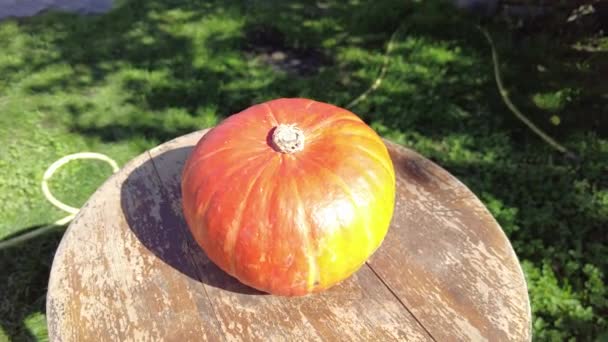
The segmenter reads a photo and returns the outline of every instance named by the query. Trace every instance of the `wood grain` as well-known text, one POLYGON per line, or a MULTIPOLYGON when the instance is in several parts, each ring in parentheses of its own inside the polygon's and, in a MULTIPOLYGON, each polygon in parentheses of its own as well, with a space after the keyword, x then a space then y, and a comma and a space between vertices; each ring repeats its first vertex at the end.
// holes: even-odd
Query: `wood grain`
POLYGON ((333 341, 404 340, 411 341, 450 340, 529 340, 530 328, 529 304, 523 275, 509 243, 499 227, 484 207, 467 188, 442 169, 409 150, 388 144, 398 175, 398 192, 395 216, 384 244, 366 265, 352 277, 324 293, 297 298, 288 298, 266 295, 243 285, 214 266, 192 239, 182 216, 179 186, 182 167, 193 146, 205 132, 201 131, 175 139, 136 158, 110 179, 91 197, 67 231, 56 254, 50 278, 47 305, 50 340, 55 341, 160 341, 164 340, 253 341, 333 341))
POLYGON ((394 215, 390 230, 382 248, 370 259, 369 264, 398 296, 436 340, 485 341, 525 341, 531 339, 530 332, 531 313, 526 284, 518 260, 504 232, 481 202, 460 182, 444 170, 411 150, 387 142, 397 175, 398 190, 394 215))
POLYGON ((79 213, 68 229, 59 247, 54 260, 49 285, 47 304, 49 335, 53 341, 113 341, 122 340, 145 341, 173 339, 192 340, 200 339, 217 340, 222 336, 217 325, 201 325, 199 321, 215 322, 211 305, 202 292, 196 290, 200 287, 199 282, 178 272, 169 264, 149 251, 129 227, 121 203, 135 211, 144 211, 149 213, 141 224, 158 227, 154 236, 148 236, 149 240, 163 241, 165 261, 179 257, 180 240, 168 238, 173 234, 170 226, 159 226, 167 212, 160 189, 161 185, 151 164, 144 164, 150 159, 147 153, 131 162, 106 182, 91 198, 79 213))

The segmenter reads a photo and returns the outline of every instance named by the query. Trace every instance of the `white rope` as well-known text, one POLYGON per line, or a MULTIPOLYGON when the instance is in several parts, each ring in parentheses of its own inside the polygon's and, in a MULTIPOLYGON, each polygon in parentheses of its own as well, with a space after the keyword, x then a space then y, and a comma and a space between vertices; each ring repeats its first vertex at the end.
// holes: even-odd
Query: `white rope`
POLYGON ((48 167, 43 176, 41 185, 42 191, 46 199, 58 208, 70 214, 75 215, 80 209, 68 205, 58 200, 50 191, 47 182, 58 169, 62 166, 73 160, 86 159, 95 159, 107 162, 112 168, 114 173, 119 170, 118 164, 114 160, 103 154, 90 152, 82 152, 64 156, 56 161, 48 167))
POLYGON ((49 189, 48 182, 55 172, 61 167, 69 162, 74 160, 93 159, 104 161, 112 167, 113 174, 119 170, 118 164, 111 158, 103 154, 91 152, 82 152, 64 156, 50 165, 43 175, 41 186, 42 191, 46 199, 57 208, 70 214, 48 225, 36 229, 8 240, 0 241, 0 250, 12 246, 40 235, 54 227, 62 226, 72 221, 80 209, 67 205, 56 198, 49 189))

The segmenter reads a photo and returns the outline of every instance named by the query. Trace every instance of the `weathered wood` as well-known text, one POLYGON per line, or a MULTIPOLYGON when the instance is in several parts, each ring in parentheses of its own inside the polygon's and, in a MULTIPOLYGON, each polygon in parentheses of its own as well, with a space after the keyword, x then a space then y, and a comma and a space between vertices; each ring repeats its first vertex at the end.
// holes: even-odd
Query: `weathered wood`
POLYGON ((415 152, 391 143, 387 143, 397 174, 398 189, 394 215, 390 230, 382 247, 368 263, 398 296, 436 340, 489 341, 530 341, 530 307, 525 280, 517 258, 505 234, 489 212, 471 191, 447 172, 415 152))
POLYGON ((247 340, 272 341, 321 340, 351 341, 362 340, 523 340, 529 339, 530 312, 525 284, 517 259, 501 229, 483 206, 466 187, 440 168, 411 151, 389 144, 398 177, 398 195, 394 219, 384 244, 366 265, 352 277, 324 293, 297 298, 286 298, 266 295, 243 285, 214 266, 192 239, 182 217, 179 185, 182 167, 192 147, 205 131, 184 136, 162 145, 135 159, 105 183, 90 199, 67 231, 57 252, 50 279, 47 307, 50 339, 59 341, 104 340, 247 340))
POLYGON ((91 198, 79 213, 68 229, 56 253, 49 283, 47 306, 49 334, 54 341, 115 341, 120 340, 155 341, 165 339, 197 340, 203 337, 210 340, 220 339, 221 335, 215 325, 201 325, 200 320, 215 322, 211 305, 202 292, 196 291, 200 286, 199 282, 176 271, 166 261, 179 257, 180 240, 170 238, 173 233, 172 226, 159 226, 169 209, 165 207, 159 181, 146 153, 131 162, 106 182, 91 198), (156 226, 155 235, 148 235, 146 239, 164 242, 163 259, 151 254, 138 237, 130 228, 123 212, 123 205, 135 212, 147 212, 142 226, 156 226))

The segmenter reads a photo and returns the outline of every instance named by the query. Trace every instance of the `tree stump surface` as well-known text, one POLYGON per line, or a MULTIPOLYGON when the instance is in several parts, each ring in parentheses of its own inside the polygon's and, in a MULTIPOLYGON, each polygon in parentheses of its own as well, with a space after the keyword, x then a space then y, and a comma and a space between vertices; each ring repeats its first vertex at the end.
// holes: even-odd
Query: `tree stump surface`
POLYGON ((386 141, 396 171, 397 191, 394 215, 389 231, 381 247, 357 273, 340 284, 322 293, 292 298, 268 295, 245 286, 216 267, 192 239, 182 215, 180 189, 181 171, 190 151, 206 131, 199 131, 165 143, 135 158, 103 184, 83 207, 66 232, 55 256, 48 288, 47 311, 50 341, 350 341, 526 341, 531 339, 531 316, 526 284, 517 258, 505 234, 489 212, 470 190, 446 171, 413 151, 386 141))

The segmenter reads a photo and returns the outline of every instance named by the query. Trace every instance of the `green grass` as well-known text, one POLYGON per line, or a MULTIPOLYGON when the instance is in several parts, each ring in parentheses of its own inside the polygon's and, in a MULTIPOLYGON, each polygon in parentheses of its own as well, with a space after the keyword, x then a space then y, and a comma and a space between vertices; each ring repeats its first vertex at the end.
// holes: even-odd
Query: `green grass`
MULTIPOLYGON (((210 125, 252 104, 274 98, 300 96, 344 106, 371 84, 381 68, 385 43, 396 28, 403 25, 390 58, 388 71, 381 87, 353 109, 382 135, 419 151, 456 175, 482 199, 510 237, 526 272, 532 303, 536 341, 593 340, 608 333, 608 294, 606 289, 608 206, 608 138, 608 91, 597 75, 606 70, 606 48, 595 51, 574 50, 587 39, 571 36, 556 40, 550 30, 519 36, 500 23, 490 26, 501 58, 501 69, 511 97, 533 121, 582 158, 579 163, 571 162, 542 142, 506 109, 494 85, 489 47, 468 17, 449 15, 433 4, 420 5, 391 1, 328 1, 318 6, 314 2, 250 1, 132 1, 122 1, 111 13, 93 17, 57 14, 0 22, 0 240, 66 216, 46 202, 40 190, 41 175, 52 162, 69 153, 89 150, 106 154, 123 164, 145 150, 176 136, 210 125), (287 63, 299 59, 301 65, 290 70, 269 63, 262 55, 278 50, 287 53, 287 63)), ((0 340, 45 340, 44 300, 50 264, 63 230, 59 229, 0 253, 0 340)), ((61 169, 49 184, 58 198, 79 207, 112 171, 99 161, 77 161, 61 169)))

